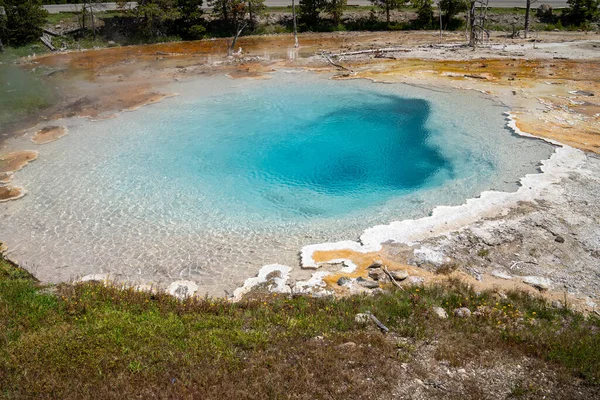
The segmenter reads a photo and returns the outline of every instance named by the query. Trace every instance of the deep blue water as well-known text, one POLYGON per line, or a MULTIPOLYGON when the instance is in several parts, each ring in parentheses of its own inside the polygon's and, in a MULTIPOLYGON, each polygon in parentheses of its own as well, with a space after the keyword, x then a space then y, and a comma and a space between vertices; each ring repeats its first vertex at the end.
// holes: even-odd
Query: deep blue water
POLYGON ((294 97, 282 97, 281 87, 268 85, 256 92, 230 93, 187 104, 177 110, 176 125, 155 127, 160 131, 167 128, 170 133, 160 138, 160 155, 147 153, 145 162, 138 165, 143 169, 150 168, 175 180, 184 179, 204 195, 220 197, 222 206, 229 210, 240 208, 259 214, 264 218, 304 216, 334 216, 384 202, 394 196, 437 184, 452 177, 452 165, 429 140, 432 133, 425 125, 430 113, 430 103, 422 99, 408 98, 364 90, 359 87, 342 83, 314 96, 309 92, 319 88, 294 88, 294 97))

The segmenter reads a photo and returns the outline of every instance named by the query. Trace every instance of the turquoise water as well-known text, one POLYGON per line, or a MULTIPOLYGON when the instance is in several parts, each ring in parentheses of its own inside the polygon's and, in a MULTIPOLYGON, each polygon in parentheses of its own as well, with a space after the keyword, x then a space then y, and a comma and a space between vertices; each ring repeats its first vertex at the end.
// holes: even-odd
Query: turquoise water
POLYGON ((170 117, 177 121, 169 127, 159 127, 162 135, 168 128, 169 134, 157 142, 158 147, 144 147, 135 165, 135 176, 155 176, 178 181, 196 196, 217 196, 222 212, 252 212, 265 219, 286 219, 337 216, 382 203, 395 196, 438 184, 452 176, 452 165, 429 139, 432 132, 423 125, 431 113, 427 101, 362 90, 358 87, 339 84, 332 87, 333 91, 312 97, 316 87, 294 88, 294 97, 282 100, 279 86, 268 85, 255 93, 233 93, 183 105, 170 117))
POLYGON ((536 172, 539 161, 550 156, 552 147, 540 141, 516 137, 505 126, 504 108, 480 94, 358 81, 334 81, 311 73, 281 72, 264 81, 210 77, 172 85, 182 95, 113 119, 93 123, 75 119, 66 121, 70 134, 56 142, 40 147, 40 159, 19 173, 17 180, 30 191, 24 199, 0 205, 4 216, 0 236, 13 250, 12 257, 33 269, 42 280, 60 281, 91 273, 110 272, 115 278, 159 282, 182 278, 196 281, 205 293, 221 295, 257 272, 261 265, 277 262, 297 266, 300 247, 307 244, 357 238, 367 227, 396 220, 426 216, 437 205, 460 204, 484 190, 516 190, 519 177, 536 172), (478 111, 473 119, 473 104, 478 111))

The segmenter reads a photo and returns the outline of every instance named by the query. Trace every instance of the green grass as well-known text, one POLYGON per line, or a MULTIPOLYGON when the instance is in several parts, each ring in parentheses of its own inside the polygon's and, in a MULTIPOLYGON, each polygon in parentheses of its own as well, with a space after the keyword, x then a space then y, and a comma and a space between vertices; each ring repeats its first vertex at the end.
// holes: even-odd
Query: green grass
POLYGON ((236 304, 214 299, 189 299, 181 303, 168 295, 144 293, 90 283, 41 287, 29 274, 0 259, 0 398, 122 398, 145 397, 222 399, 287 398, 293 392, 302 398, 357 398, 374 389, 380 394, 390 393, 397 379, 399 362, 410 362, 416 346, 395 343, 390 337, 402 336, 420 342, 442 337, 435 356, 458 366, 481 354, 483 349, 520 356, 529 355, 555 364, 592 385, 600 385, 600 323, 597 318, 584 316, 567 310, 549 308, 543 300, 517 292, 509 293, 507 299, 498 302, 491 292, 476 293, 468 287, 455 282, 446 286, 418 288, 369 297, 357 296, 340 299, 289 298, 279 295, 257 296, 236 304), (433 305, 445 307, 449 313, 458 306, 485 307, 482 316, 465 320, 452 317, 443 321, 431 315, 433 305), (384 336, 371 325, 363 326, 355 324, 354 314, 370 311, 391 329, 392 335, 384 336), (339 345, 349 341, 356 343, 355 347, 340 349, 339 345))

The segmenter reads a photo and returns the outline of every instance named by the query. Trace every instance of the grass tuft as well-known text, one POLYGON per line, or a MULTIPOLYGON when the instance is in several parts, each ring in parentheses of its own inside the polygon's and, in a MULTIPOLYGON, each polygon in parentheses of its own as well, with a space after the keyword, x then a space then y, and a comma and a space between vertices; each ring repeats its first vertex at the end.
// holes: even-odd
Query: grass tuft
MULTIPOLYGON (((567 310, 550 308, 543 299, 518 292, 508 293, 505 300, 496 300, 492 292, 475 293, 471 287, 453 280, 446 285, 406 289, 378 295, 320 299, 264 294, 235 304, 219 299, 190 299, 180 302, 165 294, 155 294, 88 283, 44 288, 29 274, 0 258, 0 386, 6 398, 122 398, 145 397, 222 399, 287 398, 360 398, 374 389, 381 394, 392 392, 399 376, 401 363, 410 363, 418 353, 421 343, 436 341, 435 358, 454 367, 463 366, 490 350, 514 357, 530 356, 560 368, 591 385, 600 385, 600 320, 567 310), (355 313, 370 311, 391 329, 391 335, 383 335, 372 325, 357 325, 354 320, 355 313), (478 314, 468 319, 453 318, 452 309, 466 306, 478 314), (432 306, 444 307, 451 316, 446 320, 437 318, 431 311, 432 306)), ((511 396, 518 397, 523 393, 523 388, 516 385, 511 396)))

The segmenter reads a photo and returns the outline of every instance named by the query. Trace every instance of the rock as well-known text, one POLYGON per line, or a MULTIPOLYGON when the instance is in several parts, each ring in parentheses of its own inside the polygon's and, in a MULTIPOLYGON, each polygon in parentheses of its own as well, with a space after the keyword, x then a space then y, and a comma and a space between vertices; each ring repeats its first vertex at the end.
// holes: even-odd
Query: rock
POLYGON ((112 41, 108 41, 108 45, 112 45, 110 46, 117 44, 115 42, 111 40, 112 41))
POLYGON ((370 319, 370 314, 364 313, 360 313, 355 315, 355 321, 357 324, 361 324, 363 325, 369 323, 370 319))
POLYGON ((447 319, 448 317, 448 315, 446 311, 441 307, 433 307, 432 310, 432 312, 442 319, 447 319))
POLYGON ((108 274, 92 274, 84 276, 83 277, 76 281, 77 282, 93 282, 106 284, 108 283, 110 279, 108 274))
POLYGON ((166 292, 175 297, 179 300, 183 300, 194 295, 199 288, 197 284, 191 281, 181 280, 183 281, 176 281, 170 284, 166 292))
POLYGON ((342 344, 341 344, 337 346, 337 348, 344 349, 353 348, 357 346, 356 343, 352 342, 347 342, 342 344))
POLYGON ((376 260, 367 268, 380 268, 384 265, 383 264, 381 260, 376 260))
POLYGON ((410 285, 418 286, 422 286, 425 280, 423 277, 411 276, 410 276, 406 279, 406 283, 407 283, 410 285))
POLYGON ((453 313, 455 317, 462 318, 467 318, 471 316, 471 312, 468 308, 464 307, 459 308, 455 309, 453 313))
POLYGON ((386 274, 380 269, 372 269, 368 272, 368 276, 373 279, 377 281, 381 279, 386 274))
POLYGON ((563 305, 561 301, 557 300, 553 301, 552 300, 551 306, 554 308, 558 309, 562 309, 563 307, 563 305))
POLYGON ((390 274, 394 280, 399 281, 401 281, 406 279, 410 276, 409 275, 406 271, 402 270, 397 270, 395 271, 390 271, 390 274))
POLYGON ((547 290, 551 287, 552 283, 549 279, 543 277, 535 276, 523 276, 522 279, 524 283, 536 288, 536 289, 541 290, 547 290))
POLYGON ((363 287, 371 289, 378 288, 379 288, 379 283, 375 281, 371 280, 367 280, 363 278, 358 278, 357 281, 358 284, 363 287))
POLYGON ((586 96, 590 97, 594 96, 594 93, 585 91, 575 90, 577 91, 569 92, 570 93, 577 95, 586 96))
POLYGON ((558 235, 555 238, 555 242, 560 243, 564 243, 565 241, 565 240, 562 236, 558 235))
POLYGON ((588 297, 584 300, 586 300, 586 305, 591 308, 594 309, 596 308, 597 304, 590 298, 588 297))
POLYGON ((340 277, 337 282, 337 283, 339 286, 343 286, 351 282, 351 279, 347 277, 340 277))
POLYGON ((541 19, 546 19, 551 18, 553 13, 553 9, 551 5, 547 4, 542 4, 538 7, 537 12, 537 17, 541 19))
POLYGON ((491 275, 495 277, 507 280, 511 280, 512 278, 512 276, 502 271, 498 270, 493 270, 495 271, 492 271, 491 275))

